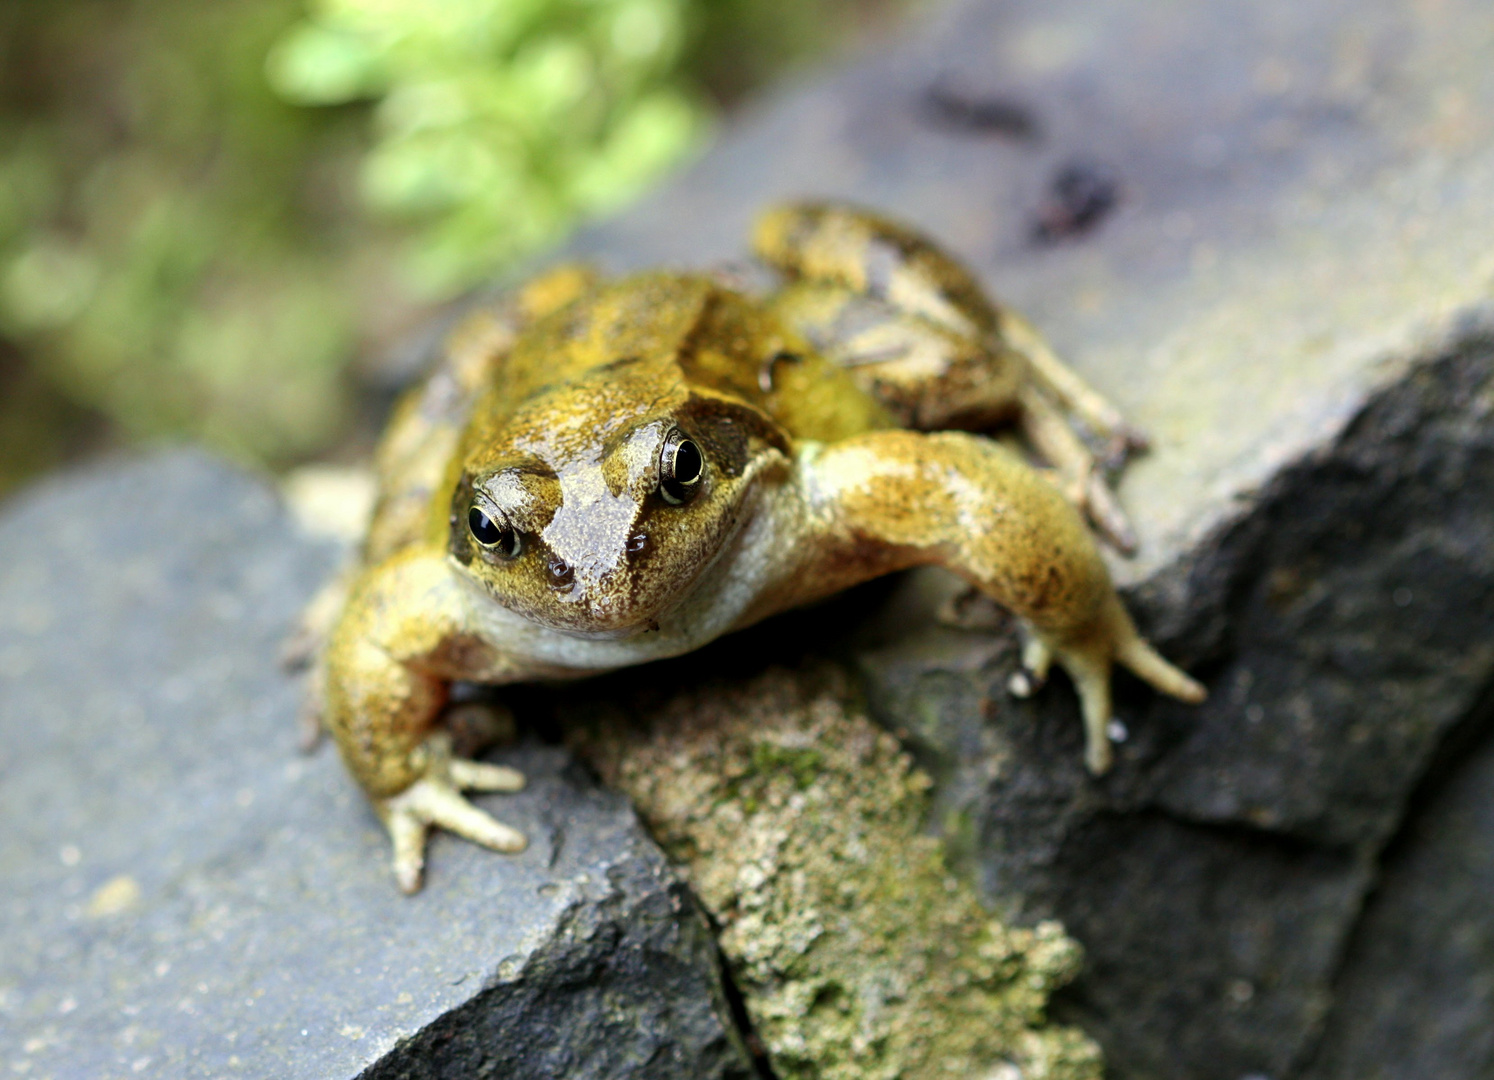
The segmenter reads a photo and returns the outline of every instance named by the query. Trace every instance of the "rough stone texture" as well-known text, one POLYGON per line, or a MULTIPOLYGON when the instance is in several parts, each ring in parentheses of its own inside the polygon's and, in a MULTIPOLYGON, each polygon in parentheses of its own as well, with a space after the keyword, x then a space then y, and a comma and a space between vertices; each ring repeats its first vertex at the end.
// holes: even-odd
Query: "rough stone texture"
POLYGON ((973 890, 950 876, 938 841, 924 832, 929 783, 894 738, 845 701, 853 695, 839 670, 823 668, 797 673, 779 669, 743 684, 709 683, 679 695, 661 708, 582 707, 571 713, 572 740, 607 780, 627 792, 670 855, 679 861, 720 931, 721 946, 772 1070, 782 1080, 941 1080, 950 1076, 988 1076, 1003 1066, 1030 1080, 1100 1080, 1099 1048, 1080 1031, 1044 1022, 1051 991, 1077 974, 1081 952, 1053 921, 1030 930, 1008 927, 982 910, 973 890))
MULTIPOLYGON (((1151 636, 1208 681, 1214 697, 1200 710, 1155 701, 1123 678, 1118 699, 1128 735, 1115 774, 1097 783, 1081 772, 1079 727, 1065 679, 1027 704, 1002 689, 1016 657, 1010 636, 941 629, 932 615, 947 584, 915 574, 842 652, 864 673, 876 715, 907 739, 936 780, 937 819, 992 901, 1022 918, 1057 916, 1086 947, 1089 967, 1059 1004, 1099 1038, 1121 1077, 1297 1077, 1311 1068, 1322 1031, 1324 1062, 1372 1060, 1356 1016, 1382 935, 1419 896, 1441 897, 1429 911, 1477 911, 1477 870, 1396 894, 1393 877, 1423 864, 1406 851, 1392 859, 1383 899, 1358 926, 1384 850, 1435 755, 1494 677, 1494 72, 1494 18, 1481 0, 1271 0, 1256 4, 1150 4, 1137 0, 966 0, 939 10, 929 29, 881 57, 770 102, 679 183, 575 247, 613 267, 702 263, 739 256, 752 214, 773 197, 813 195, 865 201, 913 220, 952 247, 1154 438, 1154 452, 1128 467, 1119 490, 1142 535, 1138 557, 1111 563, 1151 636), (1058 172, 1077 163, 1118 178, 1119 201, 1110 216, 1064 240, 1038 242, 1058 172), (961 129, 956 108, 930 106, 933 93, 1023 121, 961 129)), ((1451 965, 1466 973, 1462 1032, 1494 1025, 1478 948, 1428 930, 1419 978, 1430 985, 1451 965)), ((1425 1076, 1481 1076, 1478 1035, 1404 1051, 1425 1076)))
POLYGON ((8 503, 0 517, 0 881, 0 1061, 8 1073, 33 1077, 173 1076, 726 1078, 750 1075, 720 982, 716 950, 705 921, 621 797, 598 788, 558 750, 529 745, 504 755, 533 779, 526 793, 502 799, 501 814, 533 838, 526 854, 504 859, 443 837, 434 842, 427 890, 412 899, 397 893, 387 866, 387 838, 329 747, 309 758, 295 751, 299 685, 278 670, 277 651, 298 610, 333 565, 334 551, 299 534, 266 485, 196 455, 180 453, 63 476, 8 503))
POLYGON ((1307 1077, 1311 1080, 1419 1080, 1430 1077, 1483 1077, 1494 1073, 1494 913, 1488 899, 1494 892, 1494 741, 1488 739, 1494 708, 1494 699, 1481 708, 1469 733, 1482 743, 1469 755, 1470 740, 1459 739, 1425 782, 1414 815, 1386 854, 1382 879, 1355 934, 1350 958, 1336 985, 1338 1001, 1307 1077))

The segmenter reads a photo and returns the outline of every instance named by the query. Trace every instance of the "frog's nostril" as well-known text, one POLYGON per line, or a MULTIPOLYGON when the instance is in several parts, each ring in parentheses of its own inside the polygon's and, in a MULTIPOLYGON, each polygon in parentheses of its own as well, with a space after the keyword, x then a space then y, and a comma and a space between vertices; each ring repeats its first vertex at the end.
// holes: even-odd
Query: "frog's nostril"
POLYGON ((650 546, 650 538, 647 533, 639 532, 629 538, 626 545, 627 556, 634 557, 641 556, 647 552, 650 546))
POLYGON ((571 566, 564 561, 557 557, 550 557, 546 567, 551 587, 558 590, 569 590, 574 583, 574 572, 571 566))

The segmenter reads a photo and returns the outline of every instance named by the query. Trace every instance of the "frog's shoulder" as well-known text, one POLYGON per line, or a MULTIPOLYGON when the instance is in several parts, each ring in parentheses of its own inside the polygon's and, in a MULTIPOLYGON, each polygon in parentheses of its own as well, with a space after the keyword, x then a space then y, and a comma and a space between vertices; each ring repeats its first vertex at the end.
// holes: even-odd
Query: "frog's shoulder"
POLYGON ((820 354, 800 333, 788 326, 771 306, 732 290, 718 287, 706 301, 692 334, 677 355, 686 380, 694 386, 738 398, 765 412, 794 439, 833 442, 870 431, 896 426, 892 417, 877 400, 857 385, 844 368, 820 354))

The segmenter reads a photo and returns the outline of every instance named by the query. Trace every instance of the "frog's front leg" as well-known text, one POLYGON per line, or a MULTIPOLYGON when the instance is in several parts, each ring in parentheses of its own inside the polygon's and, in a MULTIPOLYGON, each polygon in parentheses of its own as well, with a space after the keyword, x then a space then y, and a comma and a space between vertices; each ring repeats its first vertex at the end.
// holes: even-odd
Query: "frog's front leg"
POLYGON ((1033 640, 1023 657, 1040 676, 1051 658, 1070 674, 1080 697, 1086 731, 1086 764, 1095 775, 1107 771, 1112 758, 1107 728, 1111 715, 1110 669, 1118 662, 1162 692, 1192 703, 1204 698, 1204 687, 1166 661, 1140 636, 1115 591, 1093 540, 1073 506, 1015 455, 990 439, 959 433, 922 434, 905 431, 881 431, 842 441, 800 461, 800 487, 805 502, 804 521, 821 535, 805 545, 824 552, 823 565, 799 571, 799 580, 839 576, 865 577, 916 564, 938 564, 950 569, 1025 621, 1033 640))
POLYGON ((436 825, 495 850, 515 853, 527 846, 524 836, 468 802, 462 791, 511 792, 523 788, 523 776, 510 768, 452 757, 449 735, 434 729, 452 678, 481 678, 495 662, 494 653, 468 632, 461 588, 440 552, 413 547, 368 570, 357 581, 330 641, 325 660, 325 720, 345 761, 388 829, 393 845, 393 867, 401 890, 414 893, 421 885, 427 832, 436 825))

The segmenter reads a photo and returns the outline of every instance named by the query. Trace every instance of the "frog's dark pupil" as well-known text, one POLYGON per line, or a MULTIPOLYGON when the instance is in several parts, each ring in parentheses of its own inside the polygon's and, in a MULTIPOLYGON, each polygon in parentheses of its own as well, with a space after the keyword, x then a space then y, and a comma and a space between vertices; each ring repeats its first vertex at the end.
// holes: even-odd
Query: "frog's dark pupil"
POLYGON ((479 508, 474 505, 469 512, 468 519, 469 527, 474 537, 485 547, 496 547, 501 555, 511 558, 519 555, 520 539, 518 534, 513 528, 502 528, 479 508))
POLYGON ((699 447, 691 440, 682 438, 672 439, 665 444, 661 457, 661 472, 659 490, 666 503, 673 505, 681 505, 693 497, 703 473, 704 459, 699 447))
POLYGON ((673 479, 682 484, 691 484, 699 478, 703 464, 701 454, 696 444, 689 440, 684 440, 677 447, 674 459, 673 479))
POLYGON ((494 545, 498 542, 501 530, 480 508, 472 507, 468 515, 469 526, 475 538, 481 543, 488 546, 494 545))

